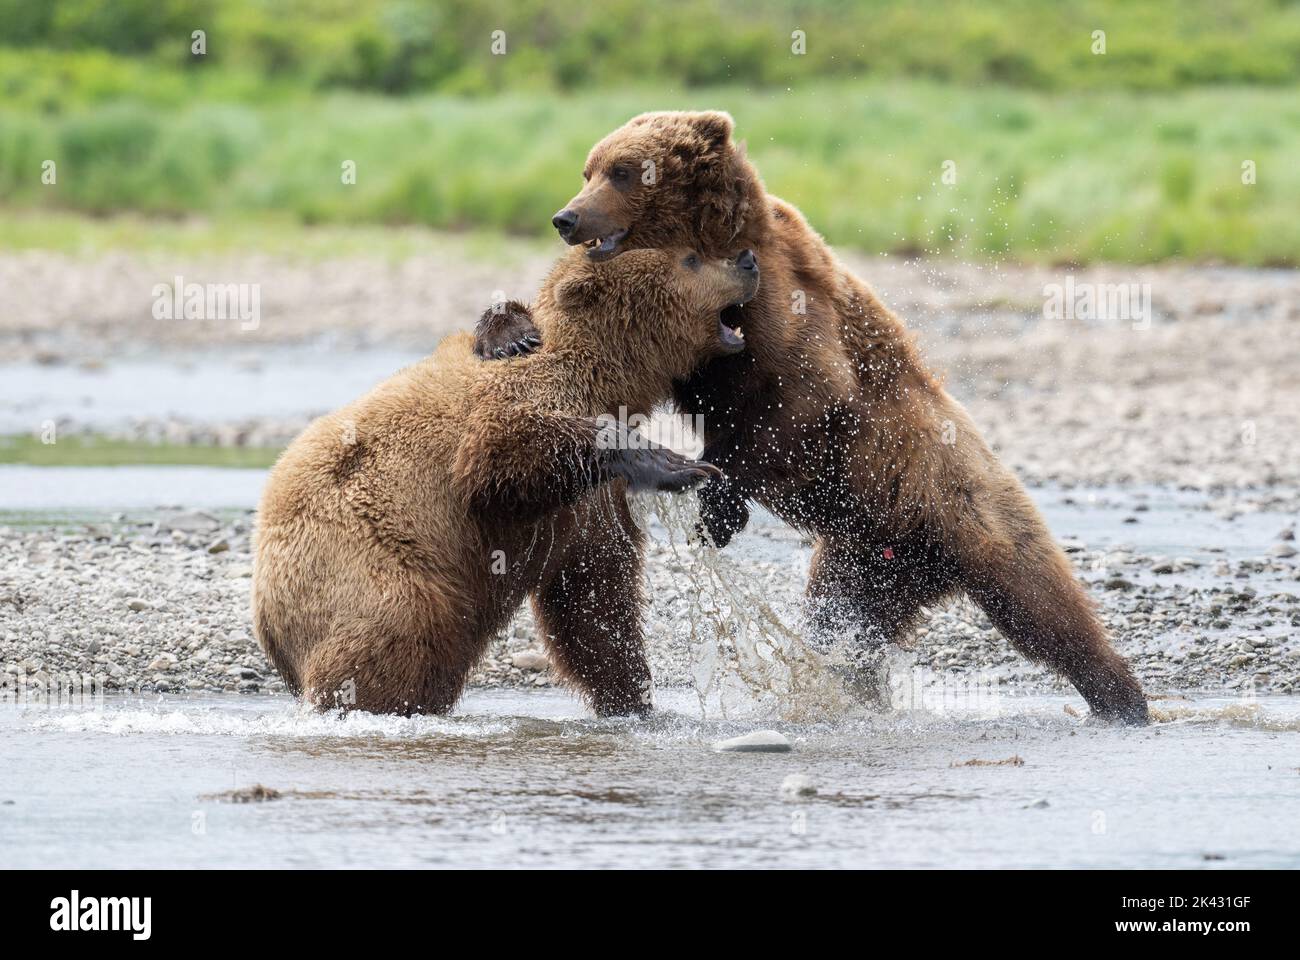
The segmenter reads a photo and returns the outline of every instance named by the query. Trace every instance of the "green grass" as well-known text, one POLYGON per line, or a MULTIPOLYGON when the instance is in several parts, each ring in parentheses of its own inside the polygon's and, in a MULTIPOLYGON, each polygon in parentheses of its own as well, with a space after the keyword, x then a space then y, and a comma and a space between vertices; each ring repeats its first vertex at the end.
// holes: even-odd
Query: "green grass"
MULTIPOLYGON (((292 249, 306 236, 296 225, 325 225, 304 242, 319 253, 434 243, 425 233, 350 229, 356 225, 429 227, 548 236, 550 215, 579 188, 581 163, 591 143, 638 111, 649 109, 721 108, 730 110, 770 190, 799 206, 830 242, 877 251, 915 251, 974 259, 1155 261, 1169 258, 1294 265, 1300 261, 1300 104, 1296 89, 1224 88, 1154 94, 1113 91, 1063 94, 918 83, 836 83, 762 92, 737 87, 589 93, 514 93, 486 100, 441 95, 404 99, 342 93, 259 105, 202 102, 166 107, 130 101, 50 116, 0 105, 0 203, 15 210, 212 218, 231 245, 292 249), (343 160, 356 162, 357 184, 344 186, 339 175, 343 160), (41 163, 56 160, 58 184, 41 184, 41 163), (1242 184, 1242 162, 1256 163, 1257 184, 1242 184), (957 183, 942 182, 943 163, 956 163, 957 183)), ((211 227, 164 226, 130 218, 86 230, 29 216, 3 244, 65 247, 83 245, 214 243, 211 227)), ((455 242, 489 251, 492 241, 472 236, 455 242)))
POLYGON ((17 251, 35 249, 78 255, 97 255, 119 250, 181 256, 261 253, 312 260, 351 256, 373 257, 396 262, 417 255, 446 254, 460 260, 468 258, 509 265, 533 253, 556 250, 555 238, 543 235, 513 237, 505 244, 499 231, 488 226, 449 233, 419 225, 387 226, 371 223, 324 223, 307 226, 290 213, 221 211, 214 214, 159 218, 124 212, 90 216, 67 209, 11 208, 1 211, 0 250, 17 251))
POLYGON ((1300 6, 1287 0, 987 0, 974 4, 942 0, 810 0, 603 0, 599 3, 559 4, 549 0, 0 0, 0 69, 0 99, 34 105, 50 112, 135 94, 163 104, 214 96, 260 102, 285 90, 361 89, 390 94, 602 89, 630 84, 683 84, 694 88, 729 83, 777 89, 831 78, 922 78, 965 86, 991 84, 1041 90, 1118 89, 1169 90, 1212 83, 1282 84, 1300 81, 1300 6), (207 32, 206 53, 193 56, 190 37, 196 27, 207 32), (505 31, 506 51, 495 56, 490 42, 495 31, 505 31), (1093 54, 1094 31, 1106 32, 1106 55, 1093 54), (794 50, 796 29, 805 35, 801 53, 794 50))
POLYGON ((38 466, 196 465, 201 466, 247 468, 269 467, 280 453, 280 449, 157 444, 96 438, 68 437, 51 444, 44 444, 37 438, 22 435, 0 437, 0 464, 22 464, 38 466))

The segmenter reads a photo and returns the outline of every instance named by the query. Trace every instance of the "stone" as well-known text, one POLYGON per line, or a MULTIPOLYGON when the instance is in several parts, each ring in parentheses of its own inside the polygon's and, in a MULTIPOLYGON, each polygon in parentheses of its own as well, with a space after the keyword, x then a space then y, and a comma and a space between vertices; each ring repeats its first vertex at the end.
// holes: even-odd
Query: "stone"
POLYGON ((782 734, 773 730, 763 730, 716 742, 711 746, 715 752, 764 752, 768 753, 789 752, 792 748, 790 741, 782 734))
POLYGON ((530 671, 541 671, 547 669, 549 665, 549 659, 544 653, 534 650, 523 650, 512 655, 510 659, 513 666, 521 670, 530 671))
POLYGON ((818 791, 817 787, 808 776, 801 774, 791 774, 783 780, 780 789, 782 796, 790 799, 804 797, 815 796, 818 791))

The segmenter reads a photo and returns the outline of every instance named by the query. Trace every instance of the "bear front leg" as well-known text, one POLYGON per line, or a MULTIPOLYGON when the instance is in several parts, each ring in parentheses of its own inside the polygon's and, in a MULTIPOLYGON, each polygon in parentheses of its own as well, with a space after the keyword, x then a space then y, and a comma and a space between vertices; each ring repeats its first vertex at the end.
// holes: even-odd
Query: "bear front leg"
POLYGON ((652 442, 639 433, 612 419, 601 420, 597 440, 599 451, 597 457, 598 469, 611 477, 626 480, 629 492, 650 491, 681 492, 707 480, 719 482, 723 479, 722 471, 708 461, 691 459, 652 442))
POLYGON ((734 478, 727 475, 726 465, 731 457, 720 444, 706 447, 701 457, 703 461, 720 465, 724 474, 703 488, 699 493, 701 526, 714 546, 720 549, 728 545, 734 534, 744 529, 749 520, 748 495, 740 483, 734 478))
POLYGON ((651 710, 651 674, 643 651, 642 622, 642 535, 630 514, 625 496, 594 498, 589 516, 580 517, 579 534, 556 573, 533 594, 534 612, 553 666, 563 681, 577 690, 599 716, 645 714, 651 710))
POLYGON ((540 415, 473 424, 459 449, 453 467, 453 480, 460 494, 473 509, 490 517, 503 516, 518 522, 534 520, 555 509, 572 506, 593 489, 615 480, 626 481, 628 490, 679 492, 722 474, 714 465, 684 457, 656 444, 611 418, 603 419, 540 415))
POLYGON ((495 304, 482 314, 476 326, 473 351, 482 360, 502 359, 530 354, 540 347, 542 342, 540 332, 533 323, 529 307, 518 301, 511 300, 501 304, 495 304))

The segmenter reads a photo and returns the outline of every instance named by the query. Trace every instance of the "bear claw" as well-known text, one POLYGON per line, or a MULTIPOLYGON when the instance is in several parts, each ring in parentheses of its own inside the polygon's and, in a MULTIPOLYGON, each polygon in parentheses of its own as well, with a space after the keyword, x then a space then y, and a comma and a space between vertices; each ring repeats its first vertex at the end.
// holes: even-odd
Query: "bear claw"
POLYGON ((722 477, 722 471, 710 463, 690 459, 663 448, 623 449, 614 452, 608 464, 610 473, 627 481, 629 492, 643 491, 681 492, 709 480, 722 477))

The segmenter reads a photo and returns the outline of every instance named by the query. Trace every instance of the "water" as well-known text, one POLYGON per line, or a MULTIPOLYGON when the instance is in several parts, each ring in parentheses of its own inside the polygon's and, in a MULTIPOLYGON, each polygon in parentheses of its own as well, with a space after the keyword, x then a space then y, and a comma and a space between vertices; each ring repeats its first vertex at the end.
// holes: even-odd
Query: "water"
POLYGON ((117 426, 136 417, 175 417, 194 421, 221 422, 320 414, 348 403, 397 370, 419 359, 421 355, 388 350, 336 351, 325 349, 266 348, 248 352, 214 351, 193 354, 169 353, 165 362, 154 358, 122 359, 94 369, 68 365, 7 364, 0 367, 0 379, 5 383, 5 396, 0 405, 0 433, 30 433, 42 420, 71 416, 81 424, 102 427, 117 426))
POLYGON ((67 467, 0 464, 0 510, 47 513, 53 511, 89 520, 120 511, 149 509, 168 504, 200 509, 255 507, 267 475, 267 470, 190 466, 129 466, 67 467))
MULTIPOLYGON (((1045 486, 1029 490, 1057 538, 1067 541, 1081 536, 1090 548, 1134 548, 1149 552, 1205 559, 1211 555, 1231 557, 1262 556, 1274 542, 1277 530, 1296 521, 1293 515, 1268 509, 1244 513, 1230 520, 1211 511, 1205 494, 1151 486, 1116 488, 1068 488, 1045 486), (1131 517, 1139 519, 1135 525, 1125 522, 1131 517)), ((194 508, 251 508, 256 505, 268 471, 261 469, 152 465, 105 467, 55 467, 0 464, 0 509, 15 511, 79 510, 89 519, 106 512, 179 504, 194 508)), ((755 508, 749 529, 781 526, 780 522, 763 510, 755 508)), ((787 557, 791 544, 786 541, 755 548, 787 557)))
POLYGON ((1169 720, 1138 731, 1089 725, 1063 711, 1069 698, 1002 698, 992 711, 946 713, 915 709, 807 725, 699 719, 690 691, 659 691, 660 714, 648 721, 597 721, 563 691, 471 691, 453 717, 409 719, 353 715, 345 719, 304 713, 288 699, 265 697, 110 698, 98 712, 0 706, 0 867, 164 867, 228 866, 367 867, 1299 867, 1300 861, 1300 699, 1263 697, 1253 704, 1212 699, 1156 705, 1169 720), (716 754, 709 746, 716 739, 775 725, 795 742, 789 754, 716 754), (256 783, 281 791, 281 799, 239 805, 212 796, 256 783), (779 784, 793 772, 811 776, 820 794, 804 801, 783 799, 779 784), (953 766, 969 760, 1005 760, 1017 755, 1023 766, 953 766))

